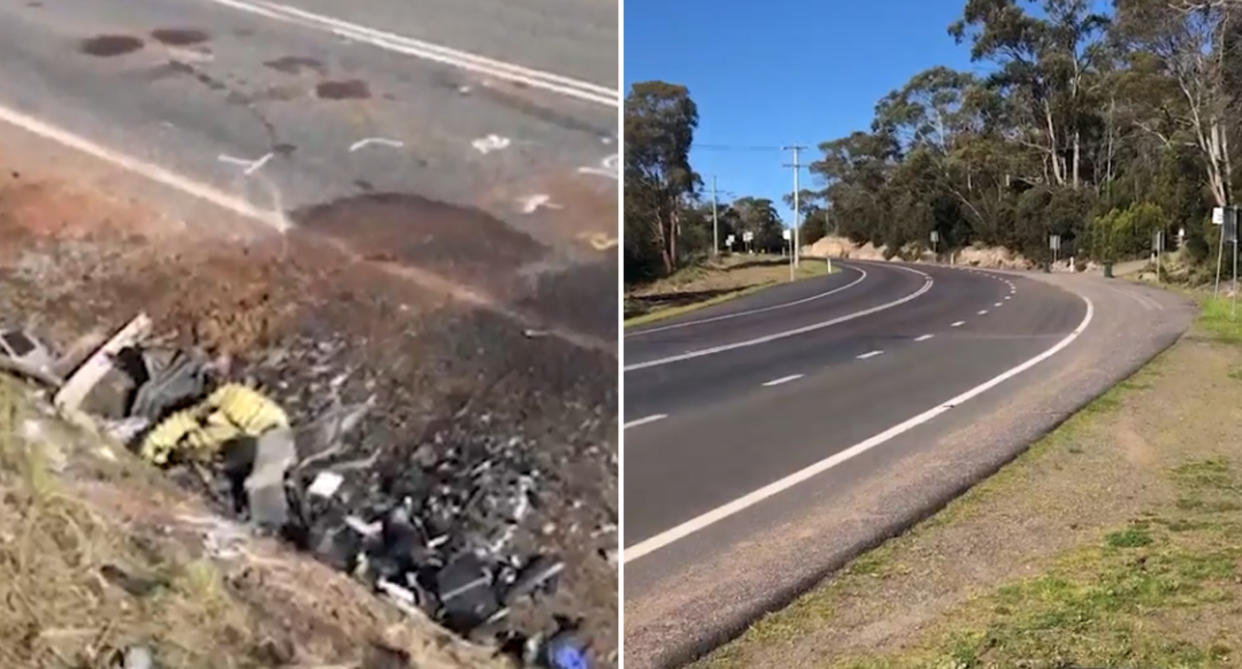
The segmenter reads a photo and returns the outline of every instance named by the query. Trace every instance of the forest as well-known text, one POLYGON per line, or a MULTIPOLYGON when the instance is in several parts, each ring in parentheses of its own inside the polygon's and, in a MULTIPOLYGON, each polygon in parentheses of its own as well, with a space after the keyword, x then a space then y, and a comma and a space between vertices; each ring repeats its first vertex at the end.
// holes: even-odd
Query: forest
MULTIPOLYGON (((1180 247, 1184 263, 1203 272, 1216 264, 1221 227, 1211 224, 1212 207, 1231 205, 1238 184, 1232 168, 1240 124, 1235 102, 1242 91, 1242 0, 1116 0, 1108 13, 1094 13, 1088 0, 968 0, 945 36, 969 49, 975 73, 932 65, 876 102, 870 128, 823 141, 809 154, 810 187, 800 193, 804 246, 829 233, 882 247, 889 256, 927 247, 935 230, 942 250, 977 244, 1006 247, 1040 264, 1050 260, 1049 236, 1061 236, 1061 256, 1106 263, 1149 253, 1155 233, 1163 230, 1167 248, 1180 247)), ((689 158, 699 117, 690 90, 673 82, 634 82, 624 103, 624 264, 627 283, 658 277, 704 258, 712 249, 712 200, 689 158)), ((758 249, 779 250, 783 225, 771 200, 742 196, 717 205, 721 246, 727 234, 753 231, 758 249)))

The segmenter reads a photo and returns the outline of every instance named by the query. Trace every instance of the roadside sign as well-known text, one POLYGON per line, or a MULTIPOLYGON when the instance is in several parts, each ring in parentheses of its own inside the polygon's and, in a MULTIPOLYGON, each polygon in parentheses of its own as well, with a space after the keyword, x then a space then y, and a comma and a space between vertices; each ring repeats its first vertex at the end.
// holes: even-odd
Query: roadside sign
POLYGON ((743 231, 743 242, 751 242, 753 239, 753 233, 750 231, 743 231))
POLYGON ((1061 239, 1060 235, 1054 234, 1050 236, 1049 242, 1050 244, 1050 249, 1058 252, 1061 248, 1061 239))
POLYGON ((1225 243, 1237 243, 1237 222, 1236 215, 1228 215, 1233 212, 1227 212, 1224 218, 1222 233, 1225 243))
POLYGON ((1164 242, 1164 236, 1162 230, 1158 230, 1154 232, 1153 245, 1153 250, 1158 253, 1164 250, 1163 246, 1164 242))
POLYGON ((786 228, 784 228, 782 233, 783 237, 784 240, 789 241, 791 238, 791 233, 790 229, 786 228))
POLYGON ((939 232, 936 230, 931 230, 930 233, 930 242, 934 244, 939 242, 939 232))
POLYGON ((736 237, 732 234, 728 234, 726 238, 726 245, 731 247, 734 243, 736 237))
POLYGON ((1218 206, 1213 208, 1212 217, 1212 223, 1216 225, 1222 225, 1224 222, 1224 208, 1218 206))

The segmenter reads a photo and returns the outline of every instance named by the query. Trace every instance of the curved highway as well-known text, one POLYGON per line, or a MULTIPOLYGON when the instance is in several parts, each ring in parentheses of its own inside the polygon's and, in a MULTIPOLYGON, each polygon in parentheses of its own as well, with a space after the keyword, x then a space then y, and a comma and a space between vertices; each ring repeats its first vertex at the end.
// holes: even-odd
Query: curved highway
MULTIPOLYGON (((1044 277, 973 269, 846 260, 835 275, 784 285, 625 333, 625 524, 624 529, 627 666, 656 666, 701 652, 828 570, 843 554, 872 545, 963 484, 952 472, 938 473, 917 487, 891 479, 906 472, 911 456, 936 454, 937 442, 951 429, 996 423, 994 405, 1042 379, 1083 349, 1082 339, 1120 323, 1115 314, 1149 313, 1184 329, 1183 305, 1165 294, 1136 287, 1090 283, 1091 290, 1067 289, 1044 277), (871 510, 870 531, 819 535, 810 520, 843 511, 858 488, 881 491, 904 502, 871 510), (805 541, 834 549, 820 559, 805 552, 805 541), (1101 308, 1111 323, 1100 326, 1101 308), (771 571, 784 560, 785 571, 771 571)), ((979 455, 990 462, 1004 448, 979 455)))

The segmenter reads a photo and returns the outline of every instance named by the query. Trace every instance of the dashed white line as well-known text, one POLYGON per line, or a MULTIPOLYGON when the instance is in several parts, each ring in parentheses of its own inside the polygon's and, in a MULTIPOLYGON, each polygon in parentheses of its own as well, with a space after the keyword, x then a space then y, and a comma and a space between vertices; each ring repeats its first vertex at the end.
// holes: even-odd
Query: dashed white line
POLYGON ((1074 330, 1049 349, 993 378, 846 449, 836 453, 740 497, 623 549, 623 564, 633 561, 708 527, 833 468, 953 409, 1051 357, 1074 342, 1093 320, 1094 306, 1089 299, 1082 297, 1087 306, 1084 318, 1074 330))
POLYGON ((623 428, 626 429, 668 418, 668 414, 654 414, 649 416, 624 423, 623 428))
POLYGON ((996 307, 998 308, 1003 306, 1002 302, 996 302, 995 304, 994 302, 994 307, 996 307))
POLYGON ((920 342, 928 340, 935 336, 932 334, 924 334, 914 339, 915 342, 920 342))
POLYGON ((857 356, 857 359, 863 360, 883 354, 883 350, 874 350, 857 356))
POLYGON ((628 365, 623 368, 625 372, 668 364, 723 352, 739 348, 757 345, 815 331, 891 308, 910 301, 929 291, 934 283, 931 276, 914 269, 898 266, 896 268, 915 273, 924 277, 925 281, 921 288, 899 299, 883 304, 826 321, 743 341, 690 351, 685 353, 628 365))
POLYGON ((795 374, 769 381, 761 384, 766 387, 774 386, 789 382, 803 377, 805 375, 799 374, 795 374))
POLYGON ((988 312, 987 308, 982 310, 977 311, 977 315, 986 315, 988 312))
POLYGON ((965 321, 960 321, 960 320, 953 323, 952 323, 950 327, 954 327, 955 328, 964 325, 965 321))
POLYGON ((1007 295, 1006 297, 1005 295, 1003 299, 1006 300, 1006 301, 1011 299, 1011 296, 1007 295))

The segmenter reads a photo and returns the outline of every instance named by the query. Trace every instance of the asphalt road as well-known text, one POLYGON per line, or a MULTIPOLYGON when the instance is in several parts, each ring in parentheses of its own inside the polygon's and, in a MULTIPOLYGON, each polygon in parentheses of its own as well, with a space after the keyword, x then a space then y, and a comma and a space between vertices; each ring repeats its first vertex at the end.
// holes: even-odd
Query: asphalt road
POLYGON ((603 346, 615 337, 615 310, 594 306, 615 294, 617 61, 617 6, 612 1, 570 2, 563 0, 435 2, 290 0, 283 4, 252 0, 51 0, 0 4, 0 120, 27 127, 42 123, 205 189, 211 189, 296 225, 299 213, 324 205, 350 206, 383 195, 404 206, 426 248, 491 271, 441 271, 439 277, 475 293, 531 310, 539 324, 603 346), (561 305, 575 299, 586 318, 561 305), (545 284, 563 277, 559 291, 545 284))
POLYGON ((1030 275, 939 267, 854 261, 838 274, 783 287, 625 333, 625 590, 627 667, 659 666, 685 660, 733 634, 762 611, 782 603, 848 557, 920 516, 1017 452, 1026 443, 1010 440, 989 449, 990 437, 965 444, 941 445, 954 430, 986 426, 990 434, 1035 436, 1076 406, 1058 403, 1072 397, 1083 403, 1108 386, 1093 375, 1076 388, 1029 402, 1019 418, 1001 417, 995 405, 1032 389, 1092 346, 1136 344, 1132 349, 1107 351, 1078 374, 1139 364, 1186 327, 1189 313, 1176 298, 1117 283, 1099 286, 1080 276, 1086 291, 1030 275), (1160 320, 1148 336, 1125 331, 1120 341, 1105 342, 1103 333, 1142 317, 1160 320), (882 505, 857 511, 862 489, 886 499, 882 505), (943 458, 956 458, 958 447, 970 450, 956 467, 942 469, 943 458), (911 458, 930 457, 937 466, 910 471, 911 458))

